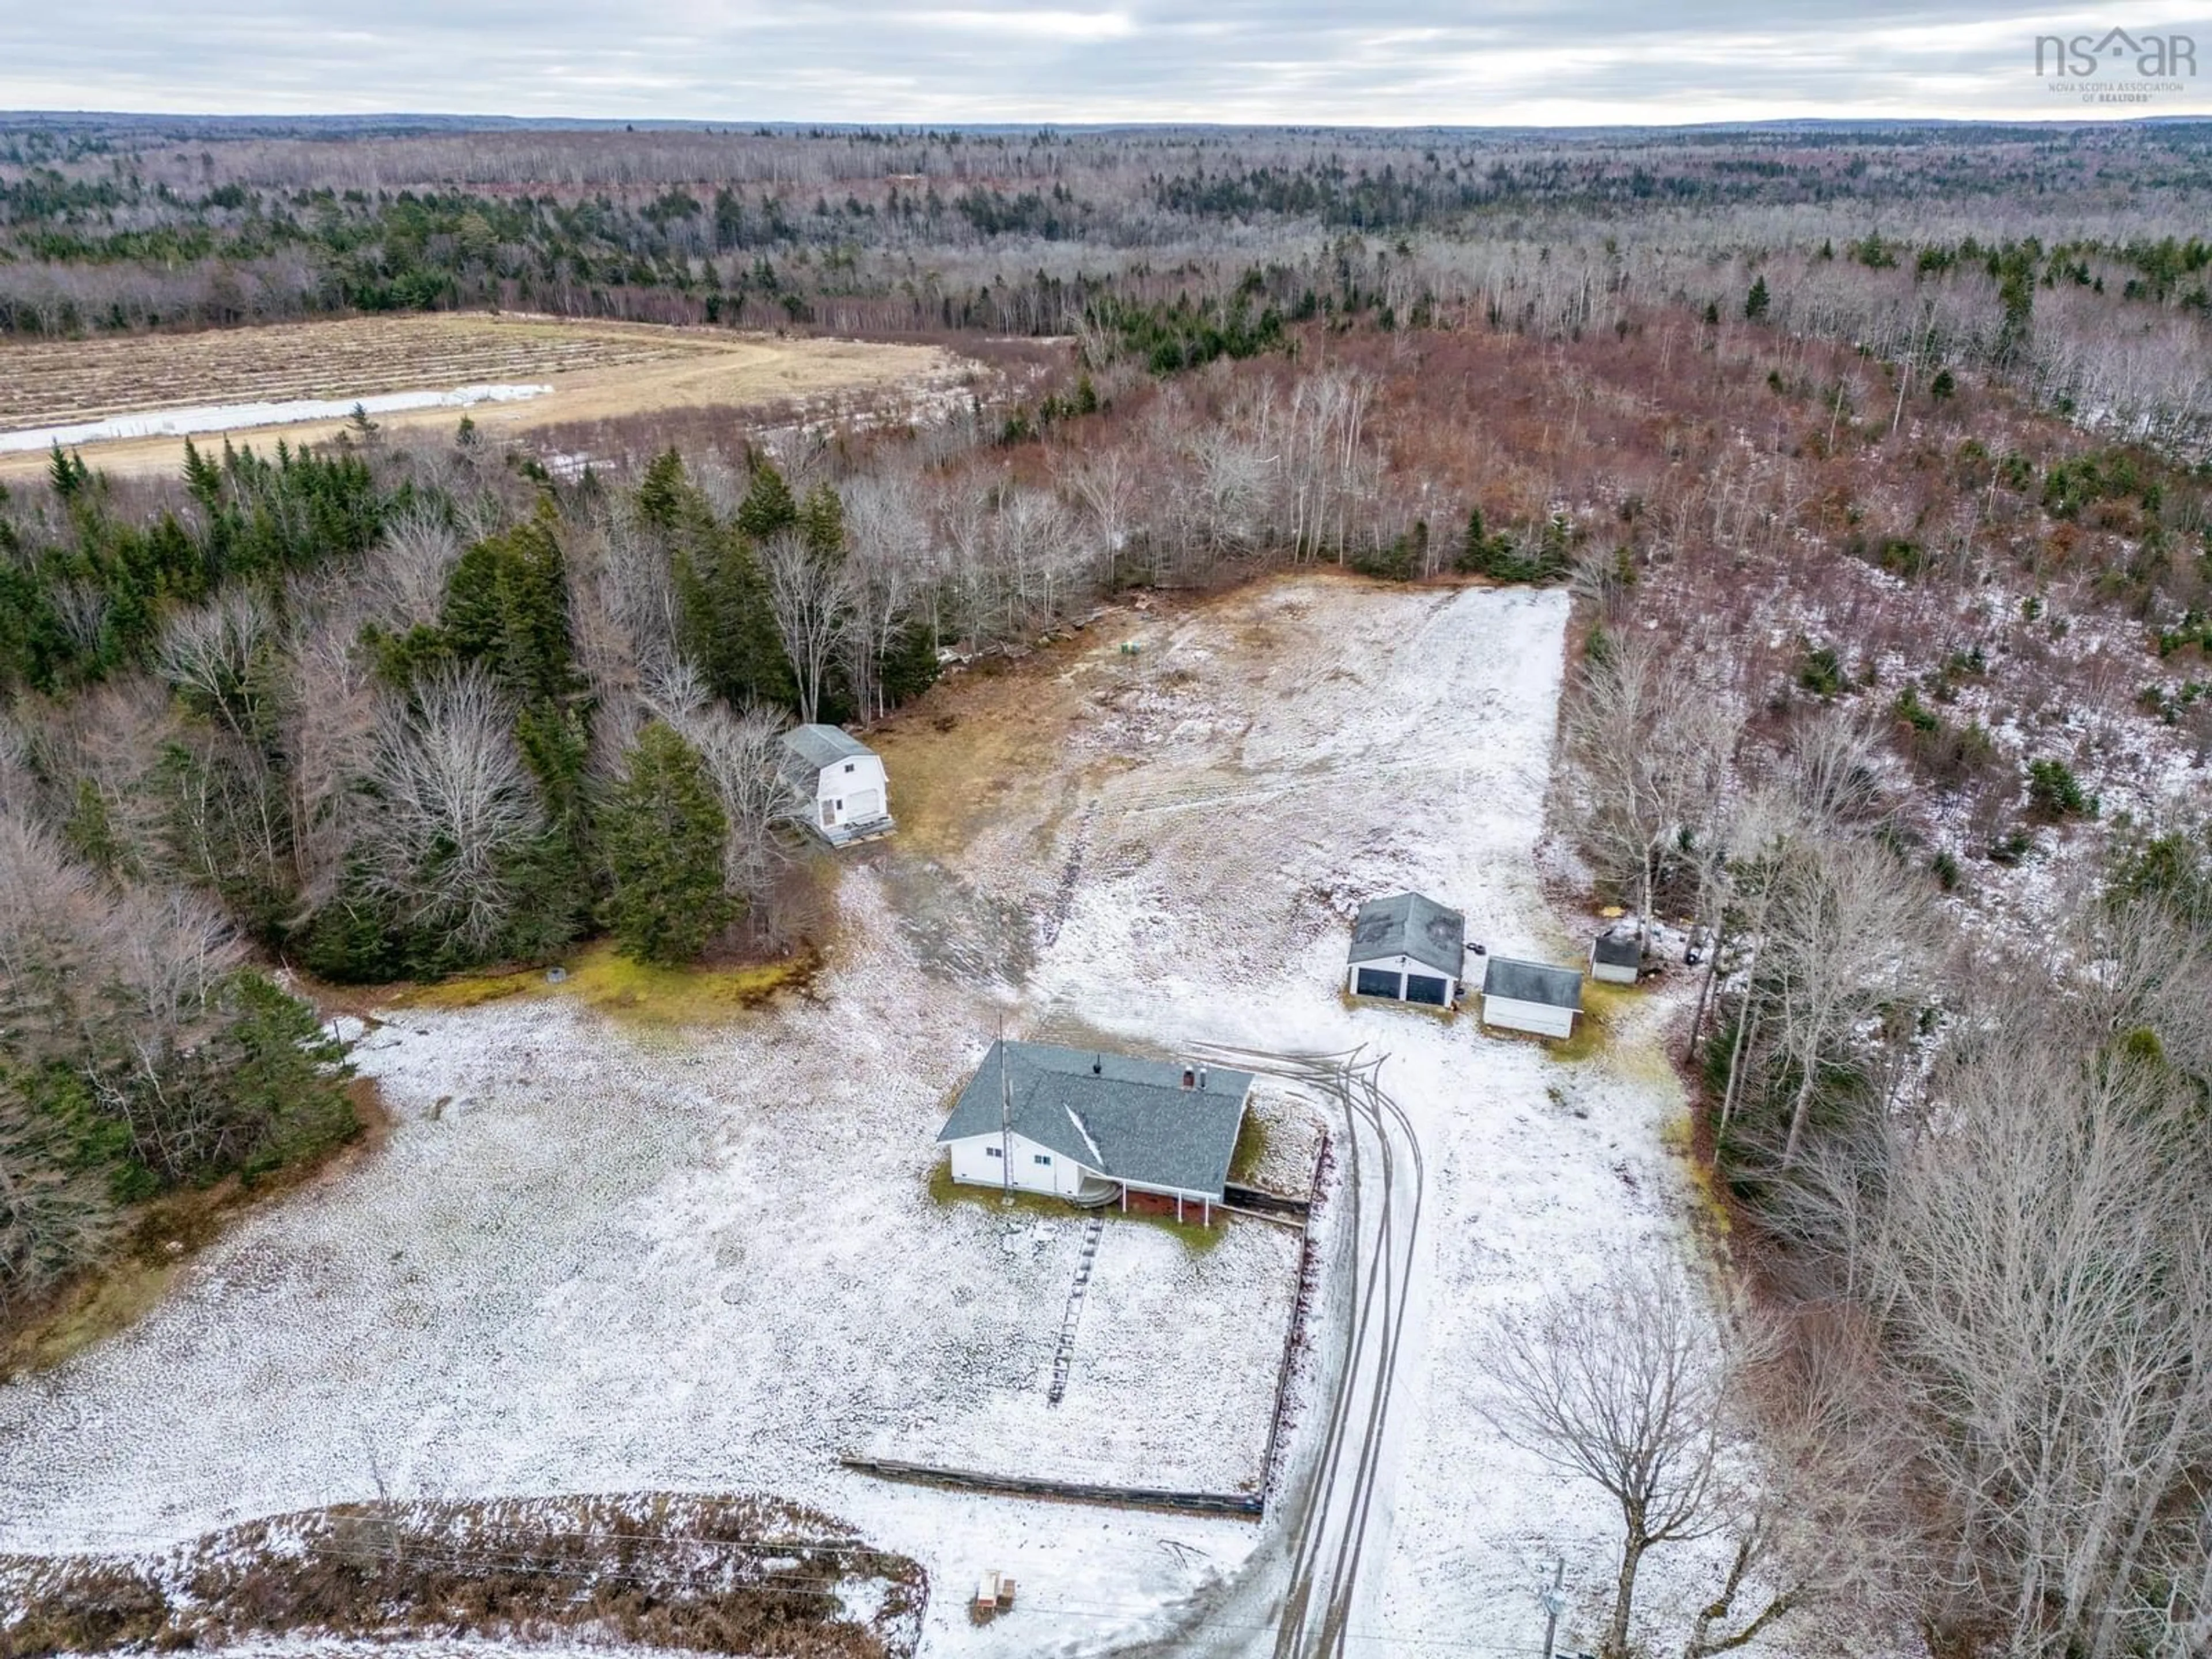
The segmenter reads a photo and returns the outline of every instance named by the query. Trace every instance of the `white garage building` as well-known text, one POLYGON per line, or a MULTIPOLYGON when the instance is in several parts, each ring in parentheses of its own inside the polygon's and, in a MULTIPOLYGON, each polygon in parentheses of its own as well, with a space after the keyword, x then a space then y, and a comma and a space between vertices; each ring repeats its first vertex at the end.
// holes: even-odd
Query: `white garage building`
POLYGON ((838 726, 815 724, 799 726, 782 734, 783 757, 780 770, 792 794, 790 817, 817 837, 836 847, 890 835, 896 827, 888 806, 887 775, 880 757, 838 726))
POLYGON ((1127 1200, 1130 1192, 1151 1194, 1200 1208, 1203 1218, 1220 1202, 1254 1080, 1250 1073, 1193 1062, 1174 1063, 1028 1042, 994 1042, 937 1138, 949 1150, 951 1176, 961 1184, 1051 1194, 1088 1206, 1127 1200))
POLYGON ((1483 1024, 1556 1038, 1571 1037, 1575 1019, 1582 1009, 1583 975, 1579 969, 1492 956, 1487 958, 1481 989, 1483 1024))
POLYGON ((1363 905, 1355 921, 1347 961, 1346 990, 1352 995, 1403 1000, 1437 1007, 1449 1007, 1457 1001, 1462 988, 1466 945, 1464 914, 1443 907, 1421 895, 1408 892, 1375 900, 1363 905))

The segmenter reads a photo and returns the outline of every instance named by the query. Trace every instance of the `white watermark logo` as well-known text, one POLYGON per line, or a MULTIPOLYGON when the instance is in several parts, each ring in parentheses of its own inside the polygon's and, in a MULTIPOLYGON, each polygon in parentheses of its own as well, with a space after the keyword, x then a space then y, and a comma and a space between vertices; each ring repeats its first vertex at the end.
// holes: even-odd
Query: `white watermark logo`
POLYGON ((2160 95, 2191 92, 2197 73, 2196 42, 2191 35, 2172 33, 2133 32, 2119 27, 2100 33, 2037 36, 2034 44, 2035 72, 2053 94, 2094 104, 2139 104, 2154 102, 2160 95))

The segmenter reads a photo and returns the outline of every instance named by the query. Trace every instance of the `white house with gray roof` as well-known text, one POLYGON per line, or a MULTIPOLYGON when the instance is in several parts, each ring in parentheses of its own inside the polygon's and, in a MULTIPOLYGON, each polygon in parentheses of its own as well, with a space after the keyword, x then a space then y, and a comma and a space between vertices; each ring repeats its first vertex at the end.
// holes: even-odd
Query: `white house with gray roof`
POLYGON ((790 792, 789 818, 834 847, 889 836, 896 827, 888 805, 887 776, 880 757, 838 726, 813 724, 799 726, 782 734, 781 773, 790 792))
POLYGON ((1194 1062, 1161 1062, 1113 1053, 1004 1040, 994 1042, 937 1138, 949 1151, 951 1176, 962 1184, 1048 1194, 1091 1206, 1119 1200, 1125 1210, 1129 1192, 1152 1194, 1200 1207, 1204 1219, 1220 1201, 1254 1081, 1251 1073, 1194 1062))
POLYGON ((1486 957, 1481 991, 1481 1020, 1486 1024, 1562 1040, 1572 1035, 1574 1021, 1582 1010, 1583 978, 1581 969, 1492 956, 1486 957))
POLYGON ((1347 960, 1346 989, 1352 995, 1395 1000, 1439 1007, 1451 1007, 1461 995, 1466 950, 1465 916, 1419 894, 1409 892, 1370 901, 1361 908, 1355 921, 1347 960))

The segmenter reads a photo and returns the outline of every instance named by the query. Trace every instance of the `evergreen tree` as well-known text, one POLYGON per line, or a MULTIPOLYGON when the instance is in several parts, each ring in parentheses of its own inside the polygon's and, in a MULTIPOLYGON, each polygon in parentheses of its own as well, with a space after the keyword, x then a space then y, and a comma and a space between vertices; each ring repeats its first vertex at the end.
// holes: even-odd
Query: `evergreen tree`
POLYGON ((842 562, 846 550, 844 518, 842 500, 828 483, 821 483, 810 491, 796 517, 797 526, 811 556, 823 565, 842 562))
POLYGON ((1764 320, 1768 313, 1771 299, 1763 275, 1756 277, 1747 295, 1744 310, 1747 320, 1756 322, 1764 320))
POLYGON ((665 533, 673 533, 691 504, 690 489, 682 461, 673 446, 650 463, 638 489, 639 512, 647 524, 665 533))
POLYGON ((886 706, 897 707, 921 695, 936 682, 940 672, 934 628, 927 617, 916 617, 902 628, 881 658, 878 669, 881 692, 886 706))
POLYGON ((481 660, 503 686, 526 702, 565 697, 579 687, 572 660, 564 559, 550 520, 543 515, 473 544, 459 559, 450 575, 441 620, 451 650, 465 660, 481 660))
POLYGON ((343 1086, 344 1048, 326 1030, 315 1011, 256 970, 233 975, 219 998, 224 1023, 219 1033, 194 1049, 181 1066, 180 1092, 205 1101, 205 1115, 222 1124, 220 1137, 207 1150, 204 1166, 177 1173, 201 1182, 226 1169, 237 1168, 248 1182, 352 1137, 361 1126, 343 1086))
POLYGON ((748 491, 736 514, 736 525, 744 535, 757 543, 798 523, 799 509, 786 481, 772 463, 762 458, 754 459, 748 491))
POLYGON ((747 537, 733 530, 717 530, 708 526, 677 549, 673 562, 683 648, 719 696, 738 708, 754 703, 781 709, 796 707, 797 696, 787 657, 775 624, 765 574, 747 537))
POLYGON ((672 729, 656 721, 646 726, 631 756, 628 775, 611 795, 602 815, 600 833, 612 887, 606 908, 609 924, 623 954, 637 961, 675 967, 691 961, 735 912, 722 877, 727 820, 700 756, 672 729))
POLYGON ((75 500, 90 482, 90 475, 80 455, 73 452, 64 452, 58 440, 52 445, 48 468, 48 479, 56 495, 65 501, 75 500))
POLYGON ((214 514, 220 506, 222 475, 221 467, 208 458, 186 437, 183 474, 188 494, 206 513, 214 514))
POLYGON ((438 639, 423 640, 420 630, 401 639, 376 641, 380 665, 389 677, 446 656, 481 664, 519 705, 514 734, 545 805, 546 828, 519 866, 508 872, 516 896, 512 922, 501 940, 501 953, 537 959, 557 951, 586 927, 593 903, 598 866, 592 849, 593 824, 584 781, 590 742, 590 712, 584 679, 573 665, 565 564, 550 510, 477 544, 462 555, 449 578, 438 639))

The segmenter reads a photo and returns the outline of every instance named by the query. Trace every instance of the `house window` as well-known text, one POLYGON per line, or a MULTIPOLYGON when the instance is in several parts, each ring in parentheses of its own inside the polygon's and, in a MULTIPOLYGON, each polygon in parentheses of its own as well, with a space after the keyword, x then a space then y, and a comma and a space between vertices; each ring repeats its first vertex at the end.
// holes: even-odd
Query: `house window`
POLYGON ((843 772, 848 775, 854 773, 855 769, 854 763, 848 763, 843 765, 843 772))
POLYGON ((1043 1154, 1036 1154, 1032 1156, 1034 1164, 1042 1166, 1051 1166, 1053 1160, 1049 1155, 1043 1154))
POLYGON ((1003 1156, 1003 1149, 997 1146, 989 1146, 985 1149, 986 1156, 994 1158, 998 1158, 1003 1156))

